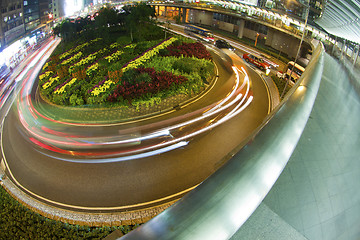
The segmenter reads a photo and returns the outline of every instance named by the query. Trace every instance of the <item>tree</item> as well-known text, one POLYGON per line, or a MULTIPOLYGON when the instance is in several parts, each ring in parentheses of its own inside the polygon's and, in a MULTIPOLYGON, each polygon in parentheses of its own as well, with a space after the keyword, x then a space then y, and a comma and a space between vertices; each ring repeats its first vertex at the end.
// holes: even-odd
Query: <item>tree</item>
POLYGON ((60 34, 66 43, 67 40, 68 41, 72 40, 75 36, 76 32, 75 24, 69 19, 67 19, 63 21, 60 26, 60 34))
POLYGON ((61 30, 61 29, 60 25, 56 25, 53 29, 53 35, 58 36, 60 36, 61 30))
POLYGON ((132 6, 126 6, 122 9, 124 10, 126 26, 129 33, 132 41, 134 40, 134 36, 139 39, 144 38, 142 37, 148 33, 147 29, 149 25, 154 24, 154 22, 153 18, 157 17, 156 16, 155 13, 155 8, 145 3, 138 3, 132 6))
POLYGON ((95 24, 99 27, 107 27, 116 25, 120 22, 118 22, 119 18, 118 17, 119 11, 114 8, 106 7, 104 7, 99 10, 98 14, 95 18, 95 24))
POLYGON ((99 31, 98 32, 102 35, 97 37, 102 37, 106 42, 110 37, 110 27, 113 27, 118 25, 119 24, 118 19, 119 21, 119 16, 118 18, 119 12, 115 8, 109 7, 104 7, 99 10, 99 11, 96 17, 95 18, 95 26, 99 31))

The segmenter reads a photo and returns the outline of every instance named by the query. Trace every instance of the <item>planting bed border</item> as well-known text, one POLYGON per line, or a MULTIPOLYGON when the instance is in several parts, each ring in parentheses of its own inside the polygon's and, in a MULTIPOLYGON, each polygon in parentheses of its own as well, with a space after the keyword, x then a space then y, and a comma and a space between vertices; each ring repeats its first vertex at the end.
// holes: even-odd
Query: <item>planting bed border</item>
POLYGON ((74 123, 82 123, 84 122, 97 124, 104 123, 118 123, 125 122, 130 120, 139 119, 156 115, 161 113, 165 113, 185 105, 206 94, 215 82, 217 69, 216 63, 213 60, 214 66, 214 75, 208 80, 209 84, 205 84, 206 87, 198 94, 193 94, 191 97, 183 94, 179 94, 175 96, 168 97, 159 104, 155 104, 152 106, 141 105, 137 110, 135 106, 102 107, 80 107, 63 106, 57 105, 46 100, 46 98, 42 97, 37 86, 35 96, 41 104, 35 108, 43 115, 56 120, 74 123))

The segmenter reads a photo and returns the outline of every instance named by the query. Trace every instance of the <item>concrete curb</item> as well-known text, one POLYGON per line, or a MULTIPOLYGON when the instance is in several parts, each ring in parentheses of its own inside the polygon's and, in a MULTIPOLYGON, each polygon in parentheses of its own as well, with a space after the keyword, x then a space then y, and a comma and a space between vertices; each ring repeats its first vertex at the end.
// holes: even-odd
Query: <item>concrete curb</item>
POLYGON ((172 201, 158 206, 137 210, 120 212, 106 213, 97 213, 79 212, 62 209, 43 203, 33 198, 19 189, 10 179, 6 177, 4 170, 1 167, 0 172, 0 185, 17 201, 27 208, 47 218, 71 224, 85 225, 93 227, 109 226, 132 225, 144 223, 151 219, 175 203, 178 199, 172 201))

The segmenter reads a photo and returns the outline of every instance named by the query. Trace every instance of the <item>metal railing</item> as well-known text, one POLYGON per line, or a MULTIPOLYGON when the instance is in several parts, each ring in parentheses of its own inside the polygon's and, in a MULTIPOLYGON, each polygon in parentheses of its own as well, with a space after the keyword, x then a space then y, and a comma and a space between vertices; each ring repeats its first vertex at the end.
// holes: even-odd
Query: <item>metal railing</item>
POLYGON ((228 162, 191 192, 166 210, 148 222, 124 236, 120 239, 192 239, 214 239, 218 240, 230 238, 236 232, 258 207, 277 180, 292 154, 300 138, 312 110, 319 87, 322 74, 324 59, 323 55, 324 51, 323 45, 319 43, 307 68, 297 83, 287 94, 282 102, 247 141, 245 146, 230 153, 233 157, 228 162))

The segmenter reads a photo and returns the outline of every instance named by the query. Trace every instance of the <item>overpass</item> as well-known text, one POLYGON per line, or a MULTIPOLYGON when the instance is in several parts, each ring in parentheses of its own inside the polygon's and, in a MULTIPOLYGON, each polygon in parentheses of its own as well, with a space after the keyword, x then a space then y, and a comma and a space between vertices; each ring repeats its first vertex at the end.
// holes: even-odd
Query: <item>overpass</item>
POLYGON ((346 41, 341 42, 335 41, 327 47, 328 53, 318 50, 308 73, 289 95, 276 112, 257 135, 250 139, 246 147, 234 156, 226 165, 180 201, 141 227, 120 239, 287 239, 360 239, 360 192, 358 192, 360 175, 358 147, 360 128, 357 120, 360 114, 359 85, 359 67, 357 63, 358 47, 354 46, 349 55, 346 41), (257 179, 253 176, 263 170, 260 166, 267 165, 267 170, 258 175, 257 179), (268 186, 269 192, 259 192, 264 186, 268 186), (307 112, 298 110, 307 105, 307 112), (286 135, 291 135, 287 141, 282 141, 286 135), (284 163, 278 164, 282 154, 284 163), (330 56, 335 54, 339 59, 330 56), (298 111, 297 117, 293 116, 298 111), (292 142, 297 137, 297 141, 292 142))
MULTIPOLYGON (((271 144, 266 153, 279 154, 278 150, 284 150, 283 154, 291 160, 282 163, 283 167, 274 168, 272 172, 281 174, 275 184, 267 195, 261 194, 265 198, 259 206, 255 203, 246 206, 245 211, 236 211, 231 207, 237 204, 236 199, 232 201, 228 211, 234 212, 232 222, 225 222, 220 219, 226 225, 216 224, 216 228, 211 228, 212 224, 217 223, 212 218, 208 227, 201 226, 203 218, 197 218, 200 211, 194 211, 189 219, 184 214, 185 223, 173 221, 171 217, 171 211, 185 210, 180 206, 190 198, 196 199, 196 192, 183 200, 136 231, 126 236, 127 239, 147 238, 152 239, 191 239, 202 238, 207 235, 200 235, 194 228, 203 230, 213 239, 229 238, 239 225, 243 225, 231 238, 236 239, 248 239, 257 238, 270 239, 272 233, 276 235, 272 238, 281 239, 342 239, 359 239, 359 196, 357 183, 360 175, 358 159, 359 151, 356 147, 358 145, 359 127, 356 121, 359 115, 359 104, 357 75, 353 75, 355 70, 348 66, 346 60, 339 62, 319 50, 317 60, 312 66, 313 70, 294 91, 287 96, 287 101, 278 109, 281 114, 274 114, 269 121, 269 127, 274 120, 293 120, 287 128, 280 124, 273 124, 279 129, 284 128, 283 132, 294 132, 299 141, 283 148, 271 144), (301 111, 298 109, 306 110, 306 121, 302 118, 304 114, 297 114, 298 120, 284 113, 301 111), (300 92, 307 92, 314 101, 312 103, 300 92), (166 227, 161 228, 161 219, 167 219, 166 227), (247 221, 243 213, 250 214, 255 211, 247 221), (312 83, 312 75, 316 79, 322 79, 317 83, 312 83), (300 124, 303 128, 301 132, 297 131, 300 124), (200 220, 189 222, 194 217, 200 220), (186 219, 191 226, 186 225, 186 219), (170 232, 177 235, 167 235, 170 232), (216 231, 213 235, 211 230, 216 231)), ((267 133, 260 133, 248 143, 247 148, 254 149, 254 155, 268 141, 277 135, 268 127, 264 126, 270 132, 267 137, 261 138, 267 133)), ((277 174, 271 174, 263 178, 272 180, 254 183, 268 185, 276 180, 277 174)), ((217 189, 220 194, 205 200, 214 199, 213 203, 221 202, 222 190, 217 189)), ((234 160, 238 156, 241 161, 241 156, 251 154, 244 151, 246 153, 234 154, 234 160)), ((206 191, 206 186, 217 186, 215 181, 209 184, 203 184, 206 191)), ((208 208, 204 212, 216 213, 216 209, 208 208)), ((250 166, 239 160, 240 168, 250 166)), ((202 208, 201 201, 195 205, 196 210, 202 208)), ((240 194, 235 196, 239 200, 240 194)), ((215 177, 221 175, 220 171, 215 177)))
POLYGON ((358 191, 360 174, 358 145, 360 133, 360 127, 357 120, 360 114, 359 83, 357 79, 358 74, 346 58, 339 61, 326 54, 320 44, 315 53, 307 71, 279 107, 264 125, 257 135, 250 139, 246 146, 233 156, 231 160, 197 188, 165 211, 142 226, 120 239, 307 239, 358 239, 360 235, 360 192, 358 191))
POLYGON ((325 53, 324 62, 324 68, 319 90, 313 108, 306 126, 297 146, 279 178, 260 206, 250 218, 231 239, 353 239, 359 239, 360 233, 360 196, 359 187, 360 169, 359 160, 360 152, 358 147, 360 132, 360 128, 358 120, 360 115, 359 82, 360 73, 359 68, 353 68, 352 63, 345 59, 338 60, 325 53))

